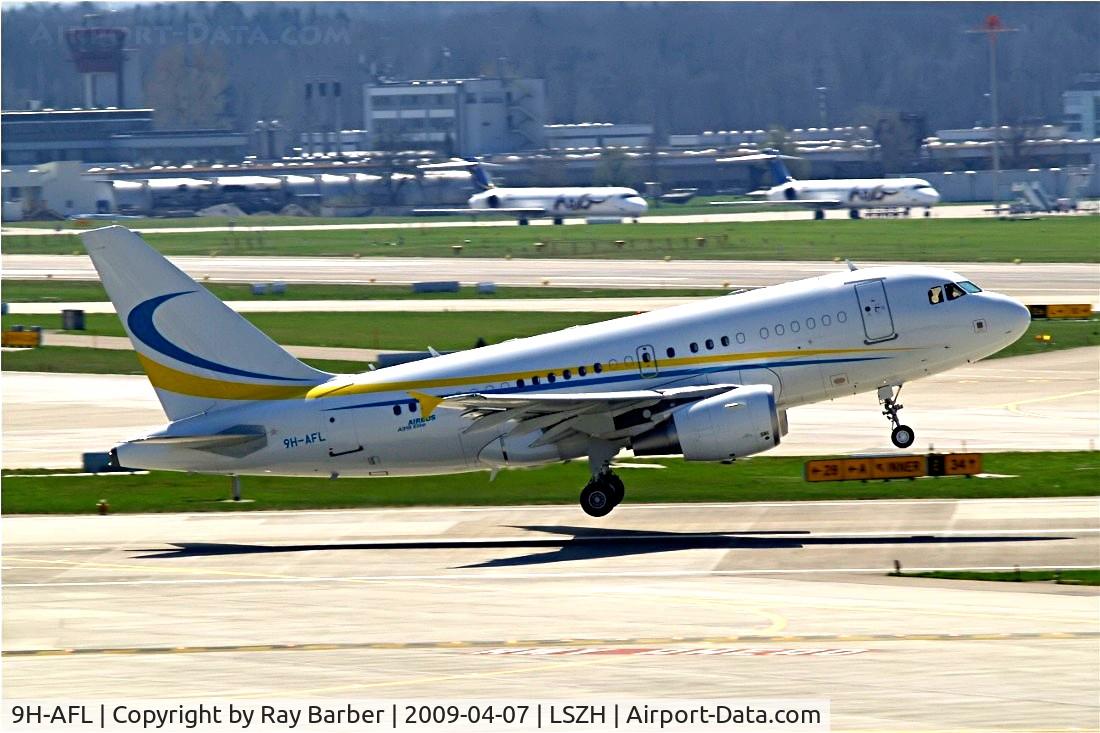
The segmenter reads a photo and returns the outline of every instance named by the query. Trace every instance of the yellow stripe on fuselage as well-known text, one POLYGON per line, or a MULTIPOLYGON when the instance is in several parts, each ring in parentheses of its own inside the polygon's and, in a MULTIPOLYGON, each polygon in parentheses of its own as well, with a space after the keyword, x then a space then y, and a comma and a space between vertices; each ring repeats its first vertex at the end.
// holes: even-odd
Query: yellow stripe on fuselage
POLYGON ((227 400, 238 400, 243 401, 293 399, 305 397, 314 386, 307 384, 286 386, 281 385, 253 384, 227 381, 194 375, 165 366, 139 353, 138 358, 154 387, 175 393, 189 396, 227 400))
MULTIPOLYGON (((534 375, 543 377, 550 372, 561 372, 563 368, 545 368, 545 371, 525 370, 525 371, 389 382, 354 383, 333 386, 326 383, 309 389, 306 398, 315 399, 385 392, 418 390, 506 382, 522 378, 527 379, 534 375)), ((904 348, 858 349, 810 349, 705 355, 656 360, 658 368, 667 368, 713 364, 725 362, 775 358, 902 351, 911 350, 904 348)), ((639 365, 634 361, 603 365, 603 372, 637 371, 639 365)), ((570 365, 564 368, 576 369, 576 365, 570 365)))

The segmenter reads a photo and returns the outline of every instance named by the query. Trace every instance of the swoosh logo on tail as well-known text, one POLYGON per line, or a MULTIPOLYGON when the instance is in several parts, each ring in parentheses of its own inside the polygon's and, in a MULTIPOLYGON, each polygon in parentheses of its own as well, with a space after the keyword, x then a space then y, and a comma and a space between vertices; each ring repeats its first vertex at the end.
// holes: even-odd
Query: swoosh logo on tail
POLYGON ((161 305, 170 300, 180 296, 197 292, 193 290, 170 293, 154 297, 140 303, 132 309, 127 318, 127 325, 132 335, 148 348, 182 363, 227 375, 287 382, 313 383, 313 379, 293 378, 250 371, 212 361, 191 353, 170 341, 157 328, 154 322, 154 314, 161 305))

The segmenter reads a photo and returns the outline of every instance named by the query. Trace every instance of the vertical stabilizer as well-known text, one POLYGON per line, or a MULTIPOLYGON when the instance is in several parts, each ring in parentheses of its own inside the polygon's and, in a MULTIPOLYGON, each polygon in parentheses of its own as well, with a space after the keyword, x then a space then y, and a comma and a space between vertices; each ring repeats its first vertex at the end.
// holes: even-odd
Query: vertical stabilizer
POLYGON ((257 400, 291 399, 303 396, 307 390, 332 376, 303 364, 144 242, 138 235, 119 225, 88 231, 80 235, 106 290, 170 421, 257 400))
POLYGON ((488 190, 494 187, 483 165, 478 162, 472 162, 470 166, 471 174, 476 187, 480 191, 488 190))
POLYGON ((771 175, 773 179, 773 185, 779 185, 783 183, 792 182, 795 180, 788 170, 779 151, 774 149, 770 149, 763 151, 773 156, 768 159, 768 164, 771 175))

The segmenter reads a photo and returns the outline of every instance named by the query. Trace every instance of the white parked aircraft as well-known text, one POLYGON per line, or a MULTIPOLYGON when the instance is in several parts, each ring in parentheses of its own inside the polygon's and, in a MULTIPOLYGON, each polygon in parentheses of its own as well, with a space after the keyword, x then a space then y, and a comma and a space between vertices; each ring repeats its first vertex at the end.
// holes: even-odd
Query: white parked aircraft
POLYGON ((768 161, 774 186, 747 194, 760 200, 749 202, 711 202, 717 206, 794 205, 814 209, 814 219, 825 219, 825 209, 848 209, 850 218, 859 219, 861 209, 885 209, 900 210, 907 216, 910 209, 924 207, 926 216, 930 215, 931 208, 940 200, 940 195, 926 180, 915 178, 850 179, 796 180, 790 174, 777 151, 769 150, 765 154, 722 159, 717 162, 742 162, 748 159, 768 161))
POLYGON ((455 162, 427 165, 422 168, 468 168, 478 191, 468 199, 468 208, 438 208, 414 209, 413 214, 502 214, 516 216, 520 225, 526 225, 531 218, 552 218, 554 224, 562 224, 565 217, 610 218, 630 218, 635 220, 647 211, 649 205, 635 189, 623 187, 513 187, 499 188, 493 185, 481 162, 460 160, 455 162))
POLYGON ((161 429, 117 446, 111 453, 117 466, 236 475, 347 476, 426 475, 527 466, 587 457, 590 477, 579 498, 583 509, 594 517, 606 514, 623 498, 623 486, 609 462, 624 447, 639 455, 682 454, 685 460, 728 462, 768 450, 787 432, 786 411, 793 406, 876 390, 899 448, 913 444, 914 430, 899 423, 897 395, 902 383, 987 357, 1015 341, 1029 325, 1029 310, 1012 298, 983 291, 960 274, 932 267, 898 266, 856 269, 503 343, 354 375, 330 375, 301 363, 122 226, 109 226, 80 234, 170 421, 161 429))

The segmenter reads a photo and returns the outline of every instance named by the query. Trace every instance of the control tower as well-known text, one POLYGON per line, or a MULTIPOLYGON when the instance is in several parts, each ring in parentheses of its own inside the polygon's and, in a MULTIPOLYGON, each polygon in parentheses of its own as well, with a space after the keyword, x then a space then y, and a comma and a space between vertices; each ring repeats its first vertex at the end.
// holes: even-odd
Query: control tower
POLYGON ((136 101, 128 99, 125 79, 127 52, 125 45, 127 31, 122 28, 92 27, 93 17, 86 17, 84 27, 66 29, 65 39, 78 73, 82 76, 83 108, 123 107, 136 101))

